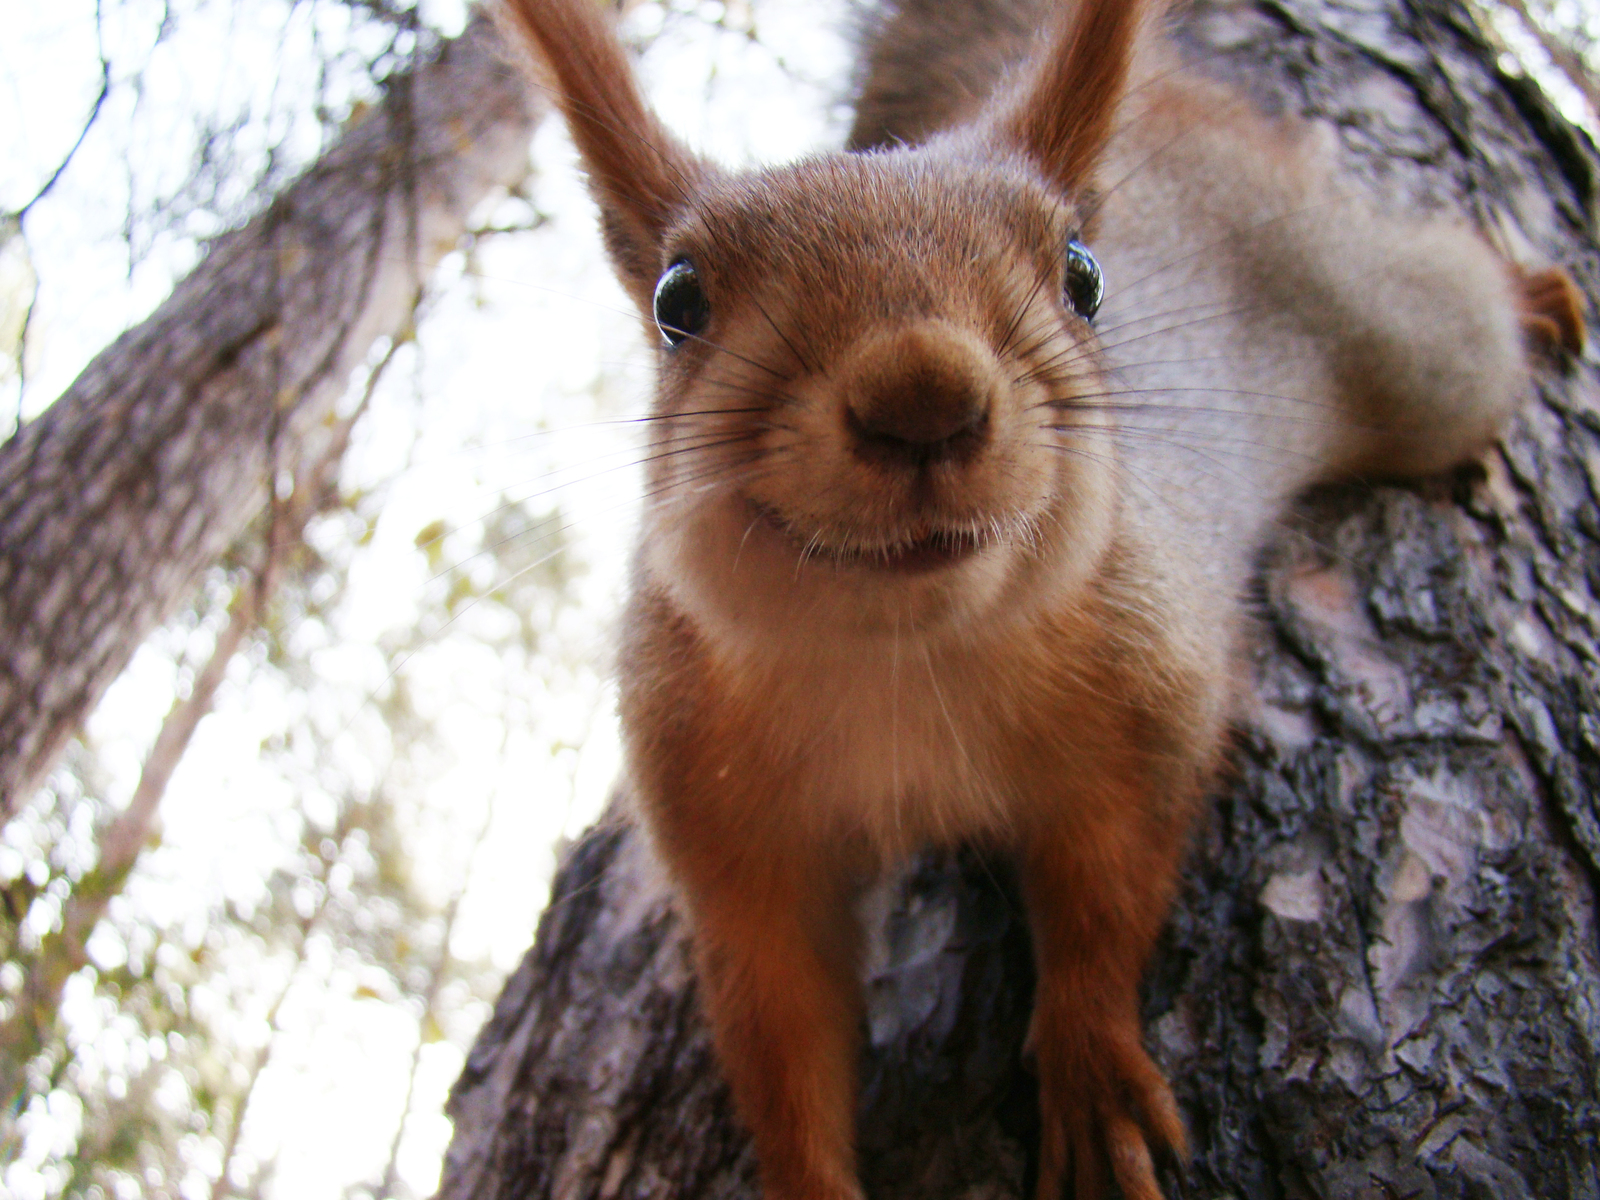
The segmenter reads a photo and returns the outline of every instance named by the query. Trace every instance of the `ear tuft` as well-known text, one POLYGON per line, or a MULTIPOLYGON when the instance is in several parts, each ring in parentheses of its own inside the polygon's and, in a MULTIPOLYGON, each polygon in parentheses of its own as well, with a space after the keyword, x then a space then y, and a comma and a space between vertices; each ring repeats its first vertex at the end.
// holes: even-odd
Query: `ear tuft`
POLYGON ((1078 192, 1085 188, 1111 134, 1143 27, 1145 6, 1137 0, 1081 0, 1077 5, 1064 5, 1060 25, 1047 50, 1035 60, 1034 73, 1018 107, 1001 123, 1001 128, 1063 191, 1078 192))
POLYGON ((643 312, 649 313, 651 293, 661 266, 662 241, 675 216, 687 206, 709 168, 667 133, 645 102, 624 49, 598 0, 500 0, 496 7, 503 28, 531 47, 549 76, 541 81, 553 90, 588 174, 591 191, 601 210, 603 227, 614 267, 643 312))

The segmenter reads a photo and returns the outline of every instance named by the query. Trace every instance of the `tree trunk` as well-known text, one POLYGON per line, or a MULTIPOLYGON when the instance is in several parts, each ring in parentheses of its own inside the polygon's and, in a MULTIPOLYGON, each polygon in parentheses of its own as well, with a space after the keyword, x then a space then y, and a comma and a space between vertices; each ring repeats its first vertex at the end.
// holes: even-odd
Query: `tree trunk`
MULTIPOLYGON (((1196 836, 1177 909, 1145 990, 1147 1040, 1176 1087, 1192 1133, 1195 1158, 1169 1197, 1600 1197, 1600 968, 1594 923, 1600 777, 1600 518, 1600 420, 1593 369, 1586 362, 1567 378, 1549 377, 1488 463, 1412 487, 1342 487, 1308 497, 1263 565, 1249 689, 1230 770, 1196 836)), ((450 1099, 456 1126, 439 1197, 688 1197, 711 1200, 755 1195, 752 1153, 733 1119, 698 1012, 682 927, 636 830, 613 817, 567 853, 534 947, 509 982, 450 1099)), ((1591 296, 1598 278, 1592 208, 1597 155, 1527 82, 1509 75, 1457 0, 1203 0, 1185 14, 1182 37, 1204 70, 1235 80, 1263 101, 1333 122, 1353 173, 1395 198, 1467 209, 1523 262, 1565 264, 1591 296)), ((1006 866, 965 853, 921 859, 868 900, 867 1015, 859 1131, 863 1176, 874 1198, 1028 1196, 1036 1139, 1033 1083, 1020 1061, 1032 990, 1028 945, 1006 866)))
POLYGON ((536 113, 519 71, 502 59, 498 36, 486 18, 478 17, 435 60, 390 82, 384 102, 347 132, 311 169, 246 226, 221 238, 156 313, 103 351, 53 406, 0 447, 0 812, 9 815, 32 794, 58 753, 143 638, 182 602, 265 501, 269 479, 316 453, 333 406, 376 339, 405 332, 423 279, 458 240, 471 211, 493 187, 521 180, 536 113))

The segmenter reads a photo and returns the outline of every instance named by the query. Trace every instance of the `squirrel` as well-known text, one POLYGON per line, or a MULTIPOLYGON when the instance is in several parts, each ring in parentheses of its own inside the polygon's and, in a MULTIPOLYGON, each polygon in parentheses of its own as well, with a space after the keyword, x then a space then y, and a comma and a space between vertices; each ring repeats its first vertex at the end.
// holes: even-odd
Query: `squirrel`
POLYGON ((856 123, 846 150, 734 174, 684 149, 647 107, 609 18, 593 0, 499 0, 507 29, 529 45, 579 147, 615 271, 659 343, 645 505, 617 662, 628 787, 688 912, 704 1006, 738 1113, 752 1133, 768 1200, 860 1200, 853 1146, 859 999, 855 897, 885 866, 926 845, 977 842, 1015 855, 1035 953, 1038 985, 1028 1040, 1040 1084, 1039 1200, 1102 1198, 1113 1181, 1128 1200, 1159 1200, 1153 1155, 1184 1155, 1186 1131, 1170 1088, 1142 1045, 1136 991, 1171 902, 1190 824, 1224 755, 1252 562, 1290 498, 1312 483, 1355 475, 1433 473, 1491 446, 1528 387, 1530 354, 1579 353, 1585 336, 1579 294, 1563 271, 1518 269, 1471 229, 1443 218, 1395 216, 1339 186, 1328 142, 1311 123, 1261 113, 1242 96, 1185 68, 1140 0, 903 0, 870 31, 856 123))

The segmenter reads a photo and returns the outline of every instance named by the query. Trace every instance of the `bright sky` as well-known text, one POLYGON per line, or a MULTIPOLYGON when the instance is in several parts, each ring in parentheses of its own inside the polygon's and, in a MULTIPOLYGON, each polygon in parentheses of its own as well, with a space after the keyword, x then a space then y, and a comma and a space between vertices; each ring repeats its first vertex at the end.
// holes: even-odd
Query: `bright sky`
MULTIPOLYGON (((604 263, 565 135, 552 121, 535 138, 536 204, 552 218, 542 230, 489 243, 470 277, 459 257, 446 262, 415 354, 402 353, 380 389, 347 466, 346 485, 385 491, 383 518, 353 563, 349 598, 331 622, 303 632, 321 684, 315 696, 294 692, 236 659, 214 714, 204 722, 163 803, 163 843, 147 854, 120 907, 121 924, 201 922, 220 897, 257 904, 266 874, 286 861, 303 784, 263 761, 259 746, 304 707, 328 714, 346 775, 357 778, 386 742, 369 697, 386 683, 380 637, 413 624, 430 580, 412 539, 433 520, 468 531, 506 497, 552 494, 572 523, 577 556, 587 564, 580 609, 561 625, 562 666, 532 677, 482 645, 471 613, 405 666, 415 697, 447 734, 406 815, 419 880, 443 901, 459 885, 487 804, 493 806, 493 832, 473 859, 452 951, 508 972, 529 944, 558 839, 579 833, 602 804, 617 768, 617 738, 604 666, 637 490, 634 431, 605 421, 641 411, 649 355, 604 263)), ((187 145, 177 136, 195 109, 268 108, 272 86, 309 91, 312 32, 337 40, 336 5, 300 6, 285 30, 282 1, 173 0, 180 33, 151 59, 140 120, 121 91, 56 191, 29 219, 41 287, 26 394, 0 378, 0 417, 42 409, 98 349, 151 308, 196 255, 192 238, 163 237, 130 278, 119 230, 127 202, 183 167, 161 157, 187 145)), ((278 1160, 268 1197, 320 1200, 383 1170, 418 1032, 414 1012, 389 1002, 383 986, 316 946, 319 986, 292 991, 280 1016, 282 1033, 244 1129, 245 1155, 278 1160)), ((648 85, 670 125, 726 162, 779 161, 843 136, 834 109, 844 65, 838 7, 809 0, 761 0, 759 41, 683 21, 657 42, 645 66, 648 85), (779 47, 793 74, 778 70, 770 47, 779 47)), ((0 58, 0 207, 23 203, 72 139, 99 86, 91 0, 10 1, 0 58)), ((109 770, 108 795, 125 802, 154 732, 180 685, 174 659, 203 650, 215 630, 165 633, 143 649, 93 717, 89 735, 109 770)), ((400 1162, 405 1182, 419 1195, 431 1192, 449 1130, 438 1110, 484 1009, 464 1009, 445 1040, 427 1044, 400 1162)), ((126 1025, 84 985, 71 988, 64 1008, 82 1062, 111 1075, 160 1048, 128 1043, 126 1025)), ((51 1194, 50 1160, 72 1137, 77 1115, 63 1106, 32 1113, 29 1141, 0 1188, 23 1199, 51 1194)), ((154 37, 160 0, 107 5, 107 43, 115 62, 142 62, 154 37)), ((242 1038, 266 1038, 265 1008, 283 981, 282 977, 233 979, 215 1000, 242 1038)), ((266 130, 247 124, 235 146, 243 153, 316 133, 307 115, 266 130)), ((30 847, 21 832, 0 848, 0 878, 22 871, 30 847)), ((90 948, 107 965, 138 948, 108 934, 90 948)), ((460 5, 442 0, 429 10, 436 23, 460 26, 460 5)), ((642 34, 661 13, 647 5, 632 16, 642 34)), ((200 1171, 183 1184, 184 1195, 210 1194, 200 1171)), ((196 1163, 220 1162, 221 1146, 199 1145, 196 1163)), ((712 0, 699 13, 714 20, 724 9, 712 0)), ((348 545, 336 529, 318 535, 348 545)))

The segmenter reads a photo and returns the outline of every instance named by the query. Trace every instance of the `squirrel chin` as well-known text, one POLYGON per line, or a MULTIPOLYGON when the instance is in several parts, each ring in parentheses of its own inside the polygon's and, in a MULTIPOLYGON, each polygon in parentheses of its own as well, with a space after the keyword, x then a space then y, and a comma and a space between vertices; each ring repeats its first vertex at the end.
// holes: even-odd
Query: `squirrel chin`
MULTIPOLYGON (((786 539, 796 556, 796 570, 819 567, 895 575, 915 575, 957 567, 1007 537, 1006 527, 999 519, 931 520, 909 530, 858 531, 840 536, 822 527, 807 535, 801 522, 787 518, 774 508, 753 500, 747 502, 753 519, 786 539)), ((1030 540, 1024 528, 1012 535, 1025 544, 1030 540)))
POLYGON ((869 548, 822 551, 804 542, 788 524, 760 505, 729 499, 684 513, 655 514, 641 540, 641 565, 646 577, 695 619, 709 644, 736 655, 770 656, 791 642, 794 653, 815 654, 821 644, 845 646, 888 639, 920 639, 931 644, 982 643, 1050 611, 1075 606, 1114 539, 1115 498, 1110 488, 1076 489, 1042 514, 999 521, 982 536, 969 529, 903 542, 887 553, 869 548))

